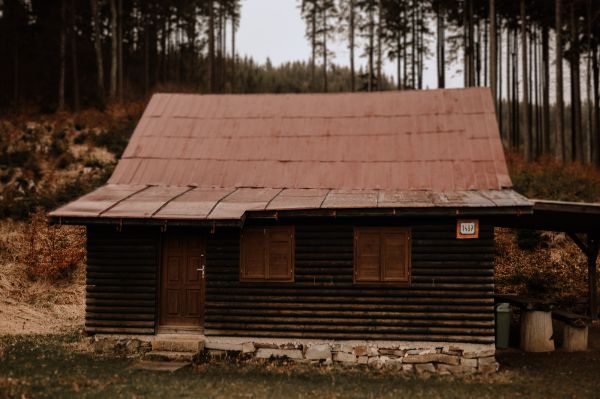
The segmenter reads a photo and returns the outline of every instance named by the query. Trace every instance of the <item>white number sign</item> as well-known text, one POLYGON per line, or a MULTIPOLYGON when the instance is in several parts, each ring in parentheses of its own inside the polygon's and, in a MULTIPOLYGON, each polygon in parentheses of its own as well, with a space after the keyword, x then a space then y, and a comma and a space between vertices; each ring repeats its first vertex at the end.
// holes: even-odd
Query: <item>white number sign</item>
POLYGON ((457 220, 457 238, 460 239, 478 238, 479 230, 479 220, 457 220))

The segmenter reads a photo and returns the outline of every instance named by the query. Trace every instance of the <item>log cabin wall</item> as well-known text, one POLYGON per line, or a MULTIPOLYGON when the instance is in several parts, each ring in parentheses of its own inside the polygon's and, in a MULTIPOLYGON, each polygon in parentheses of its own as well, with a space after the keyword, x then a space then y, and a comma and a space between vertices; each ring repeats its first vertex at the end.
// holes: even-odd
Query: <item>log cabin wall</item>
POLYGON ((160 237, 158 228, 136 228, 128 227, 119 232, 115 226, 106 227, 88 226, 87 233, 86 317, 85 325, 88 333, 154 334, 156 321, 157 275, 159 264, 159 248, 160 237))
POLYGON ((293 283, 243 283, 239 281, 239 230, 217 229, 216 233, 208 236, 207 247, 207 265, 205 335, 337 339, 366 339, 490 343, 494 343, 493 272, 494 252, 493 229, 489 224, 481 223, 479 239, 457 240, 454 219, 443 223, 425 225, 412 222, 412 274, 411 285, 391 284, 353 284, 353 229, 355 224, 347 223, 315 225, 299 222, 295 223, 295 278, 293 283))

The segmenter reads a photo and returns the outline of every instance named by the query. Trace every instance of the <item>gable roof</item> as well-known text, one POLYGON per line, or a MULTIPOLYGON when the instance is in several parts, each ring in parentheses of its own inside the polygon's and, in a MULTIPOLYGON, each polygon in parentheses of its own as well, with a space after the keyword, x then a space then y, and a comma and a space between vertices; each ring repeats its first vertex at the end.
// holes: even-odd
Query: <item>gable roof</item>
POLYGON ((512 191, 490 91, 483 88, 464 89, 336 94, 246 95, 209 95, 157 94, 153 96, 108 184, 92 193, 53 212, 51 216, 180 219, 239 219, 248 211, 257 210, 364 208, 530 206, 525 199, 512 191))

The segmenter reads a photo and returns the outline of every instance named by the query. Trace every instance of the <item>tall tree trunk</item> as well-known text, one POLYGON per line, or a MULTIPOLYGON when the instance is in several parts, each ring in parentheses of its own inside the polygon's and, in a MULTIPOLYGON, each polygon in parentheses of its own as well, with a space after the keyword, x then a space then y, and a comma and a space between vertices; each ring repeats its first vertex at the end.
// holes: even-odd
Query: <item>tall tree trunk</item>
POLYGON ((59 55, 59 76, 58 99, 58 110, 60 111, 64 110, 65 106, 65 88, 66 66, 66 28, 67 24, 66 17, 66 0, 60 0, 60 32, 59 55))
POLYGON ((110 80, 110 88, 109 95, 112 100, 116 99, 117 93, 118 65, 118 14, 116 0, 110 0, 111 18, 111 57, 110 80))
POLYGON ((532 138, 530 126, 529 89, 528 59, 527 46, 527 22, 526 5, 525 0, 520 0, 520 11, 521 33, 522 66, 523 96, 523 128, 524 126, 523 149, 524 157, 526 161, 530 161, 532 158, 532 138))
POLYGON ((73 85, 73 108, 76 113, 80 110, 80 96, 79 75, 79 71, 77 49, 77 39, 76 10, 77 0, 71 0, 70 11, 70 36, 71 58, 72 79, 73 85))
POLYGON ((90 0, 93 23, 94 47, 96 57, 97 77, 97 94, 98 102, 102 108, 105 104, 104 73, 104 72, 100 26, 100 18, 99 13, 98 0, 90 0))
POLYGON ((488 61, 489 53, 489 24, 488 19, 484 19, 483 40, 483 46, 479 46, 483 48, 483 60, 482 64, 483 68, 483 85, 487 87, 489 86, 489 71, 488 69, 489 65, 488 61))
POLYGON ((519 106, 519 58, 518 54, 519 50, 519 35, 516 29, 513 32, 513 46, 512 72, 513 78, 512 82, 513 86, 512 102, 513 108, 513 114, 512 118, 514 137, 514 141, 517 150, 521 150, 521 124, 518 122, 521 120, 519 106))
POLYGON ((530 69, 530 74, 533 75, 533 85, 532 89, 533 93, 533 98, 531 98, 533 106, 533 116, 535 123, 535 129, 532 129, 532 134, 534 134, 533 147, 532 152, 535 159, 540 156, 541 142, 539 110, 539 87, 540 87, 538 79, 539 75, 538 47, 537 42, 537 31, 534 26, 531 38, 530 59, 534 63, 530 69))
MULTIPOLYGON (((407 39, 408 33, 407 29, 403 29, 402 37, 403 45, 402 43, 403 61, 403 88, 406 88, 408 85, 408 67, 407 63, 408 59, 408 43, 407 39)), ((403 26, 406 27, 408 20, 407 12, 403 10, 403 26)))
POLYGON ((413 89, 417 89, 416 70, 416 60, 417 44, 416 21, 416 10, 417 4, 416 0, 412 0, 411 21, 411 30, 412 28, 411 37, 411 84, 413 89))
POLYGON ((578 25, 573 3, 571 3, 570 10, 570 23, 572 47, 570 56, 572 90, 571 91, 572 95, 571 99, 572 109, 572 127, 571 140, 573 159, 579 160, 585 162, 583 155, 583 148, 584 140, 581 123, 582 121, 580 79, 580 55, 578 29, 578 25))
POLYGON ((463 67, 464 87, 470 86, 469 66, 470 66, 469 56, 470 52, 469 45, 469 29, 468 8, 468 4, 469 0, 465 0, 463 6, 462 14, 463 18, 463 67))
POLYGON ((543 151, 546 155, 552 152, 554 148, 551 148, 554 144, 551 138, 550 113, 550 73, 549 44, 549 31, 547 23, 544 21, 542 24, 542 67, 543 71, 542 76, 542 119, 543 151))
POLYGON ((438 1, 437 6, 437 62, 438 84, 438 88, 445 88, 445 28, 444 13, 441 1, 438 1))
POLYGON ((497 60, 497 67, 496 71, 497 75, 496 90, 497 90, 496 99, 500 131, 504 138, 506 137, 504 130, 503 111, 503 82, 502 45, 502 28, 500 24, 500 27, 496 29, 497 33, 495 40, 496 42, 496 51, 495 56, 497 60))
POLYGON ((236 18, 234 14, 231 20, 231 31, 232 29, 231 38, 231 58, 232 56, 231 65, 231 93, 235 93, 237 89, 236 62, 236 18))
POLYGON ((558 159, 563 161, 567 159, 566 154, 566 141, 564 127, 564 109, 563 86, 563 76, 562 21, 562 0, 555 0, 555 11, 556 53, 556 119, 555 123, 556 129, 554 137, 555 147, 555 154, 558 159))
POLYGON ((587 86, 587 99, 588 121, 588 125, 586 137, 585 154, 586 162, 591 163, 595 162, 595 156, 594 151, 597 146, 596 144, 594 132, 594 120, 593 111, 594 109, 592 95, 592 49, 593 45, 592 40, 592 19, 593 13, 592 4, 592 0, 588 0, 586 4, 587 5, 586 20, 586 30, 588 59, 586 71, 587 81, 586 88, 587 86))
POLYGON ((323 90, 326 94, 328 91, 328 78, 327 74, 328 62, 327 55, 328 57, 327 50, 328 52, 327 43, 327 36, 328 32, 327 19, 327 10, 323 8, 322 13, 322 21, 323 27, 322 25, 323 43, 323 90))
POLYGON ((506 81, 507 103, 507 131, 509 140, 509 148, 514 149, 515 144, 513 140, 514 136, 513 126, 512 122, 514 118, 513 108, 512 103, 512 89, 513 85, 512 81, 514 77, 512 73, 512 55, 513 49, 511 43, 511 31, 510 27, 507 27, 507 31, 506 44, 507 48, 506 55, 506 73, 507 77, 506 81))
POLYGON ((419 6, 418 11, 418 23, 417 27, 418 37, 418 47, 417 45, 418 53, 418 88, 423 90, 423 82, 424 60, 424 51, 423 28, 423 10, 421 6, 419 6))
POLYGON ((225 10, 223 9, 220 16, 220 24, 222 32, 221 37, 221 47, 220 56, 221 60, 220 65, 220 91, 223 92, 226 86, 226 81, 227 59, 227 51, 226 47, 227 43, 227 34, 226 25, 225 10))
POLYGON ((144 36, 144 90, 145 96, 149 96, 150 84, 150 37, 148 29, 148 25, 146 25, 143 32, 144 36))
POLYGON ((118 94, 118 98, 121 103, 123 102, 124 86, 124 73, 123 50, 123 0, 118 0, 117 8, 118 14, 118 68, 118 83, 117 88, 118 94))
POLYGON ((215 28, 214 23, 214 0, 209 0, 208 3, 209 24, 208 25, 208 41, 209 49, 208 53, 209 65, 209 84, 211 93, 216 93, 216 77, 215 54, 215 37, 214 32, 215 28))
POLYGON ((312 89, 315 90, 316 88, 316 61, 317 39, 317 20, 316 3, 313 3, 311 18, 311 34, 312 44, 311 69, 311 73, 312 89))
POLYGON ((492 93, 494 100, 496 100, 498 79, 497 76, 497 40, 496 23, 495 0, 489 0, 489 61, 490 81, 490 85, 492 93))
POLYGON ((475 26, 477 29, 475 36, 476 40, 475 41, 475 68, 476 74, 475 76, 476 86, 481 86, 482 82, 481 75, 481 33, 480 22, 478 21, 475 26))
POLYGON ((374 23, 375 25, 374 17, 374 13, 373 6, 369 4, 369 11, 368 9, 369 19, 369 26, 368 41, 369 39, 368 48, 368 81, 367 86, 369 92, 373 91, 374 65, 374 36, 375 32, 374 23))
POLYGON ((402 40, 400 32, 399 31, 396 37, 396 42, 397 40, 396 47, 397 51, 396 51, 397 83, 397 90, 402 90, 402 65, 401 60, 402 62, 401 53, 402 55, 401 40, 402 40))
POLYGON ((354 92, 356 91, 355 73, 355 53, 354 55, 355 47, 355 0, 350 0, 349 20, 349 55, 350 57, 351 91, 354 92))
POLYGON ((595 152, 596 156, 595 158, 596 162, 600 167, 600 69, 599 62, 598 58, 599 54, 598 48, 600 44, 598 44, 592 47, 593 57, 592 61, 593 65, 593 85, 594 99, 595 129, 596 143, 595 152))
POLYGON ((20 43, 20 36, 18 20, 18 11, 16 2, 5 2, 5 10, 7 18, 12 22, 11 26, 12 30, 12 79, 13 83, 12 88, 12 98, 14 106, 18 105, 20 98, 20 55, 19 51, 20 43))
POLYGON ((377 34, 377 58, 376 81, 376 89, 381 91, 382 69, 382 47, 383 25, 383 21, 382 14, 383 12, 382 7, 381 0, 379 0, 378 5, 378 11, 377 34))
POLYGON ((474 28, 474 19, 473 0, 468 0, 468 25, 469 27, 468 31, 469 53, 469 86, 475 86, 475 74, 476 70, 475 65, 475 51, 474 28))

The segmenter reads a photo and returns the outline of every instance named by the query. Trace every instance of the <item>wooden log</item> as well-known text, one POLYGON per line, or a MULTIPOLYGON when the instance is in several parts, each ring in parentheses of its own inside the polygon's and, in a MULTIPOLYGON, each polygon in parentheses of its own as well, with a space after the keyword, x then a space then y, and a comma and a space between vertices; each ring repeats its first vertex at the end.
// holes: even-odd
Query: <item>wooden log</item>
POLYGON ((526 352, 545 352, 554 351, 555 347, 553 337, 552 319, 551 312, 547 311, 530 311, 524 310, 521 314, 520 341, 520 348, 526 352))
MULTIPOLYGON (((207 327, 204 331, 205 336, 226 336, 249 337, 288 338, 340 339, 348 339, 365 340, 365 333, 354 333, 345 331, 341 332, 289 331, 269 331, 253 330, 249 328, 245 328, 240 330, 213 328, 207 327)), ((391 334, 369 333, 369 339, 386 340, 420 341, 437 342, 452 342, 489 344, 494 343, 494 339, 493 335, 489 336, 462 335, 421 335, 401 334, 395 333, 391 334)))

